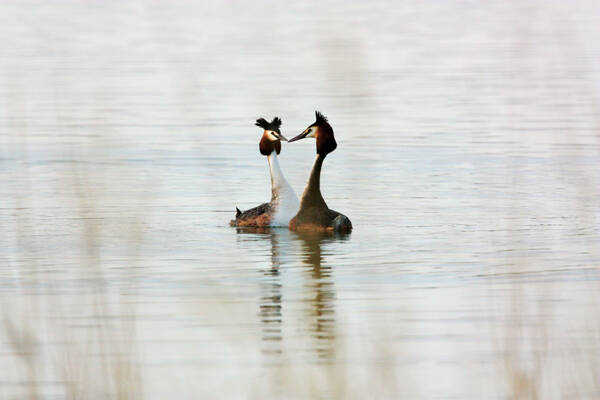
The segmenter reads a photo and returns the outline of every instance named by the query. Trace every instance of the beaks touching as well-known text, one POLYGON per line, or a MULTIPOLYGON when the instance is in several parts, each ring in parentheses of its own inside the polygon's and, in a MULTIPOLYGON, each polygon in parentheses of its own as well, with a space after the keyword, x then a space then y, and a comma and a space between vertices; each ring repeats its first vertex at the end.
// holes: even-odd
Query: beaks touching
POLYGON ((305 131, 293 138, 289 140, 287 141, 289 142, 293 142, 302 139, 306 137, 308 133, 308 130, 305 130, 305 131))
POLYGON ((276 137, 281 140, 288 142, 288 138, 287 140, 281 133, 275 132, 274 132, 276 137))

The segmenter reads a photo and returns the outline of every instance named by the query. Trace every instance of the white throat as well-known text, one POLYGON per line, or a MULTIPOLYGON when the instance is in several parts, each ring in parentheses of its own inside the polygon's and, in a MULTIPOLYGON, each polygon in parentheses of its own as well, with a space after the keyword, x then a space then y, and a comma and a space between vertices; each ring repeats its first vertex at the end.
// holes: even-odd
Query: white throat
POLYGON ((299 208, 299 201, 296 194, 285 178, 279 164, 278 158, 276 152, 272 152, 268 157, 267 155, 270 169, 272 193, 271 203, 275 209, 270 226, 287 226, 289 222, 295 215, 299 208))

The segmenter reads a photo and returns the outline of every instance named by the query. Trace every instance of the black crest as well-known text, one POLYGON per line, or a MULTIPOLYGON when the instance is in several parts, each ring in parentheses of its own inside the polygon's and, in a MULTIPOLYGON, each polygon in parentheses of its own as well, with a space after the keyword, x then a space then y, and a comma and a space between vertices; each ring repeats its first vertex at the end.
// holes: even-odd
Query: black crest
POLYGON ((329 122, 328 121, 327 117, 324 116, 321 112, 317 111, 315 111, 316 123, 317 125, 325 123, 329 122))
POLYGON ((271 120, 271 125, 274 129, 272 130, 277 130, 279 133, 279 129, 282 123, 281 119, 278 117, 274 117, 272 121, 271 120))
POLYGON ((274 117, 272 121, 270 122, 262 118, 257 119, 255 125, 261 127, 266 130, 271 130, 280 133, 279 129, 282 123, 281 119, 278 117, 274 117))

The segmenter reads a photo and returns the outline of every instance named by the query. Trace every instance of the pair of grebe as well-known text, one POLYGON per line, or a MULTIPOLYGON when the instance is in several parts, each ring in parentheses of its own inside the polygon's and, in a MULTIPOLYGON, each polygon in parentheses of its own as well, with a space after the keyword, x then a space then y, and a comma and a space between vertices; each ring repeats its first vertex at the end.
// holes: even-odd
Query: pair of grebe
POLYGON ((243 212, 236 208, 236 218, 230 222, 230 226, 247 227, 264 227, 287 226, 292 230, 299 231, 346 232, 352 231, 352 224, 346 216, 336 211, 329 209, 320 192, 320 174, 325 157, 337 148, 333 130, 326 117, 317 110, 316 114, 316 121, 305 129, 301 134, 288 141, 280 132, 281 120, 277 116, 270 122, 262 118, 256 120, 256 125, 264 129, 259 145, 260 153, 268 158, 271 176, 272 196, 271 201, 243 212), (317 155, 306 187, 300 201, 282 173, 277 157, 281 151, 281 140, 292 142, 305 138, 315 138, 317 155))

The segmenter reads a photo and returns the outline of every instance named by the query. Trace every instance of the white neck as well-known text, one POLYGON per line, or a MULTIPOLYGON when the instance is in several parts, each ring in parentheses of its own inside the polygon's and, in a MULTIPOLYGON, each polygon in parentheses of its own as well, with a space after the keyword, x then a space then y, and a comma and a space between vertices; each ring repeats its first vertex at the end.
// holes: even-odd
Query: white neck
POLYGON ((279 190, 275 190, 282 187, 289 186, 289 185, 284 176, 279 164, 277 154, 274 150, 267 158, 269 163, 271 179, 272 193, 272 200, 275 198, 279 190))
POLYGON ((278 158, 276 152, 272 152, 267 158, 269 163, 271 179, 272 194, 271 203, 275 206, 276 210, 271 226, 287 226, 290 219, 294 217, 299 207, 299 203, 298 198, 294 191, 285 178, 279 164, 278 158))

